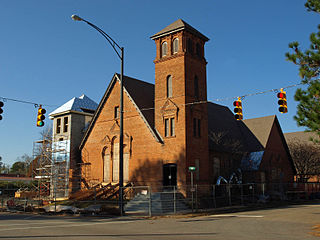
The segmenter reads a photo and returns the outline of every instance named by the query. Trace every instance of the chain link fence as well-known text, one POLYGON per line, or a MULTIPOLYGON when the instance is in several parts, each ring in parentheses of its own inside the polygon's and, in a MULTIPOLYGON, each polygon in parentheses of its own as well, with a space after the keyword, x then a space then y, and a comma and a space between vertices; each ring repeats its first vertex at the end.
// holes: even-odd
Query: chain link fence
MULTIPOLYGON (((291 203, 316 199, 320 199, 320 182, 313 183, 259 183, 237 184, 203 185, 195 185, 163 186, 155 184, 151 186, 135 186, 130 184, 123 188, 124 201, 124 210, 126 214, 151 216, 160 215, 188 213, 240 206, 244 206, 265 205, 284 202, 291 203)), ((0 210, 5 211, 37 211, 49 213, 72 213, 99 215, 116 215, 120 214, 118 205, 119 195, 119 189, 118 185, 106 184, 107 185, 98 184, 86 189, 70 194, 69 198, 61 199, 53 197, 55 195, 38 187, 26 186, 17 184, 0 182, 0 210)))

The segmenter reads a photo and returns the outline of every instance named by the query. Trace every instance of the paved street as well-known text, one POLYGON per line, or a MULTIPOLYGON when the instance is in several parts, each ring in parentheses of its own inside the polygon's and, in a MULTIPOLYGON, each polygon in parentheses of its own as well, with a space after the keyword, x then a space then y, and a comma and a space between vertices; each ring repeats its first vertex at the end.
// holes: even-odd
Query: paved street
POLYGON ((154 219, 132 218, 133 217, 105 218, 69 216, 46 216, 26 214, 0 213, 0 239, 120 239, 132 240, 155 239, 195 239, 199 240, 206 239, 235 239, 239 240, 262 239, 283 239, 287 240, 300 239, 306 240, 311 239, 320 239, 320 237, 312 236, 313 227, 320 224, 320 204, 305 205, 285 207, 276 209, 243 212, 238 213, 191 217, 180 216, 170 217, 163 217, 154 219))

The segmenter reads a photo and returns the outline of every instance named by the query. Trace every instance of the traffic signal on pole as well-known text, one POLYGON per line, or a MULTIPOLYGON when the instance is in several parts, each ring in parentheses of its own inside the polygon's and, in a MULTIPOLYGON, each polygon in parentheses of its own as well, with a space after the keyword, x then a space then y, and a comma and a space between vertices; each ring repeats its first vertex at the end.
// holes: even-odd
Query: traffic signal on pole
POLYGON ((39 127, 43 127, 44 125, 44 121, 43 121, 45 118, 44 114, 46 113, 46 110, 42 108, 41 104, 38 109, 37 122, 37 126, 39 127))
POLYGON ((233 104, 235 108, 234 107, 235 119, 237 120, 241 120, 243 119, 242 106, 241 98, 239 96, 237 100, 233 102, 233 104))
POLYGON ((279 112, 283 113, 287 113, 288 109, 287 111, 287 105, 286 92, 281 88, 279 93, 277 95, 278 98, 279 112))
POLYGON ((3 109, 1 108, 5 105, 4 104, 1 100, 0 103, 0 120, 2 120, 2 115, 1 114, 3 113, 3 109))

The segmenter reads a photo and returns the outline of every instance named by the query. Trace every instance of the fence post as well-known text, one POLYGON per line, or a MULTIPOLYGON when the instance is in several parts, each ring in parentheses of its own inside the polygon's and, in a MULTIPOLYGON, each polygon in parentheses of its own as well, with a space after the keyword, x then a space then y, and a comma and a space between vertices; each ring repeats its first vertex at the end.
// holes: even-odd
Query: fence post
POLYGON ((152 199, 151 190, 151 186, 148 186, 149 198, 149 217, 153 216, 152 215, 152 199))
POLYGON ((173 196, 174 194, 173 198, 174 204, 173 202, 174 210, 174 214, 176 214, 176 186, 174 186, 173 189, 173 196))
POLYGON ((241 205, 244 205, 243 192, 243 185, 241 182, 240 186, 241 196, 241 205))
POLYGON ((254 196, 255 190, 254 189, 255 185, 253 183, 252 185, 252 203, 254 203, 254 196))
POLYGON ((213 200, 214 208, 218 207, 216 205, 215 191, 215 185, 213 185, 213 200))
POLYGON ((196 195, 196 203, 195 201, 196 205, 196 212, 198 212, 198 191, 197 184, 195 185, 196 195))
POLYGON ((27 199, 25 196, 24 203, 24 213, 26 211, 27 199))
POLYGON ((230 182, 227 186, 228 194, 229 205, 231 206, 232 205, 231 198, 231 187, 230 182))

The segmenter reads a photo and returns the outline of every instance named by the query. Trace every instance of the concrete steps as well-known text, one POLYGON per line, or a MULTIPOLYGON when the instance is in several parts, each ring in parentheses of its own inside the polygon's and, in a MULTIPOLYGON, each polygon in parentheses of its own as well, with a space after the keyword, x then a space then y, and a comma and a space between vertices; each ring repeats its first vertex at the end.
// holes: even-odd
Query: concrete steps
POLYGON ((157 215, 170 213, 187 211, 191 209, 186 205, 186 201, 183 195, 178 192, 169 191, 167 192, 157 192, 151 194, 151 202, 148 195, 142 194, 138 194, 124 206, 125 213, 138 214, 149 214, 150 203, 151 205, 151 209, 152 215, 157 215))

